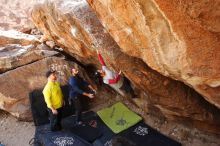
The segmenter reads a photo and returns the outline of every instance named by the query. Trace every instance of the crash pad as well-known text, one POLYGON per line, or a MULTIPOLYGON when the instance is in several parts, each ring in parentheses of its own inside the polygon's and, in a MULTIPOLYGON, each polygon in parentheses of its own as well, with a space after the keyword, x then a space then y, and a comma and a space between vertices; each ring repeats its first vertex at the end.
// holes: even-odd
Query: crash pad
POLYGON ((137 124, 118 134, 116 135, 127 139, 132 142, 137 146, 180 146, 182 145, 178 142, 162 134, 156 130, 152 128, 148 125, 141 121, 137 124))
POLYGON ((105 108, 97 112, 97 113, 102 120, 114 133, 118 133, 123 131, 139 122, 140 121, 143 119, 138 115, 132 111, 127 108, 123 103, 119 102, 109 107, 105 108))
POLYGON ((91 146, 91 144, 79 137, 73 133, 69 131, 65 130, 54 132, 50 131, 49 128, 49 124, 47 124, 45 125, 37 126, 36 129, 35 137, 37 141, 36 143, 40 146, 91 146))
POLYGON ((33 91, 29 94, 30 103, 32 114, 33 119, 35 126, 38 126, 49 123, 47 107, 45 102, 44 99, 42 92, 42 90, 41 89, 37 89, 33 91))
POLYGON ((107 141, 110 141, 115 135, 114 131, 113 133, 112 131, 100 118, 98 115, 96 118, 90 121, 91 124, 97 127, 99 131, 100 131, 102 135, 97 139, 93 142, 93 146, 102 146, 107 145, 105 144, 109 142, 107 141))
POLYGON ((77 125, 75 124, 76 116, 74 115, 67 117, 62 120, 62 125, 63 129, 65 129, 69 130, 78 136, 91 143, 101 136, 102 134, 99 130, 96 123, 95 119, 97 116, 97 114, 96 113, 92 111, 89 111, 82 114, 82 118, 83 124, 79 125, 77 125))

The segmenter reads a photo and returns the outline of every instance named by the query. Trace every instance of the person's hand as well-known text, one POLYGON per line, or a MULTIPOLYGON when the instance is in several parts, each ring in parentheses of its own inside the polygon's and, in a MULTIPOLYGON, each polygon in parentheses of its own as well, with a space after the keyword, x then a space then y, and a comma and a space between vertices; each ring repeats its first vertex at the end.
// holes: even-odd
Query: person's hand
POLYGON ((96 94, 96 90, 90 85, 88 86, 93 93, 96 94))
POLYGON ((55 115, 59 114, 57 113, 59 112, 55 109, 52 109, 52 113, 55 115))
POLYGON ((90 98, 94 98, 94 94, 88 94, 89 99, 90 98))
POLYGON ((95 94, 98 92, 94 89, 91 90, 95 93, 93 94, 95 94))
POLYGON ((120 70, 118 74, 121 75, 122 71, 120 70))
POLYGON ((90 88, 94 94, 96 94, 96 90, 91 86, 90 88))

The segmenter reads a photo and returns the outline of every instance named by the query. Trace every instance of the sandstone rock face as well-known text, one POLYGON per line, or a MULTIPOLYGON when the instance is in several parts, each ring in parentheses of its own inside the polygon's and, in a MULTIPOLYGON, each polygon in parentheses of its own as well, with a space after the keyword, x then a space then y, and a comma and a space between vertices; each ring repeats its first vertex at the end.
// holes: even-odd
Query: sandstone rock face
POLYGON ((209 102, 220 108, 220 48, 220 8, 219 10, 220 1, 211 0, 207 2, 203 1, 199 2, 195 1, 173 0, 169 1, 159 0, 107 0, 88 0, 88 1, 99 17, 102 23, 114 39, 119 45, 124 53, 141 59, 152 68, 164 75, 183 82, 192 87, 204 97, 209 102))
POLYGON ((48 57, 58 54, 58 52, 51 50, 46 46, 42 44, 37 46, 31 45, 26 46, 22 46, 17 44, 13 44, 2 47, 0 47, 0 73, 6 72, 6 71, 17 68, 17 67, 25 65, 42 59, 48 57))
POLYGON ((12 30, 8 31, 4 31, 0 30, 0 73, 13 69, 19 66, 21 66, 42 59, 46 57, 52 56, 59 53, 52 50, 50 50, 50 48, 43 44, 40 44, 39 40, 37 36, 25 34, 17 31, 12 30))
POLYGON ((30 19, 29 14, 30 16, 30 11, 33 5, 35 0, 1 0, 0 5, 0 29, 3 30, 8 30, 13 29, 23 31, 25 31, 33 27, 33 25, 30 19))
POLYGON ((63 58, 53 57, 49 57, 39 61, 20 67, 2 74, 0 74, 0 109, 2 109, 23 120, 31 120, 32 118, 30 108, 29 97, 29 93, 35 89, 42 89, 46 83, 47 81, 46 76, 45 78, 45 73, 50 69, 56 70, 58 72, 59 80, 60 80, 62 84, 66 84, 70 75, 70 68, 74 67, 78 67, 75 63, 63 60, 65 59, 63 58))
POLYGON ((38 44, 40 43, 40 39, 39 41, 38 36, 31 35, 16 31, 15 30, 5 31, 0 30, 0 46, 3 46, 9 44, 19 44, 23 46, 29 45, 33 45, 38 44))
MULTIPOLYGON (((61 46, 66 52, 75 57, 84 64, 92 64, 96 66, 100 66, 97 60, 95 49, 99 49, 108 65, 112 69, 116 71, 122 70, 126 77, 135 85, 136 89, 140 90, 141 101, 139 105, 144 111, 162 113, 166 118, 174 120, 188 121, 192 125, 201 129, 212 132, 219 133, 220 111, 216 108, 208 103, 197 93, 182 83, 163 76, 150 68, 146 64, 162 73, 166 72, 166 75, 181 80, 183 79, 178 77, 184 73, 183 67, 186 67, 186 72, 189 67, 187 63, 184 59, 185 55, 186 45, 183 38, 179 38, 179 35, 170 30, 170 32, 163 31, 164 25, 169 27, 167 20, 161 21, 159 20, 166 17, 163 15, 157 16, 161 11, 155 12, 155 3, 151 3, 149 10, 147 8, 145 14, 152 10, 155 13, 151 14, 150 20, 154 18, 156 19, 152 25, 152 29, 150 34, 142 31, 142 28, 148 32, 150 28, 145 28, 146 23, 142 24, 144 17, 139 17, 140 10, 132 0, 131 6, 129 1, 114 1, 117 5, 120 2, 121 6, 109 8, 104 6, 113 1, 105 1, 102 4, 100 0, 96 1, 89 1, 94 9, 98 12, 98 15, 104 25, 113 37, 115 42, 101 24, 96 15, 91 9, 85 0, 58 0, 36 5, 32 13, 32 18, 35 24, 44 34, 44 39, 55 41, 57 45, 61 46), (107 11, 123 8, 118 13, 123 13, 115 18, 108 13, 107 11), (128 27, 123 25, 124 19, 130 22, 125 24, 130 26, 128 27), (133 16, 133 8, 138 15, 133 16), (171 59, 173 66, 168 66, 171 59), (107 20, 103 17, 110 15, 107 20), (167 38, 167 40, 162 42, 163 38, 167 38), (131 8, 128 12, 126 8, 131 8), (117 31, 119 26, 121 31, 117 31), (98 8, 102 9, 101 13, 98 8), (154 37, 150 36, 154 33, 154 37), (119 34, 114 36, 114 33, 119 34), (125 9, 124 14, 122 10, 125 9), (156 38, 160 36, 161 38, 156 38)), ((146 3, 145 6, 150 3, 146 3)))

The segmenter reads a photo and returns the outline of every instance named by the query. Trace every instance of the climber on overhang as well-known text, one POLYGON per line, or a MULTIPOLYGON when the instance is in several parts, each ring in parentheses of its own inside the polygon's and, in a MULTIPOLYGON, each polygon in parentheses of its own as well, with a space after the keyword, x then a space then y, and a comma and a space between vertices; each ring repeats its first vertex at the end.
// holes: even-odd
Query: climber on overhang
POLYGON ((102 69, 96 71, 95 76, 97 78, 102 78, 102 79, 104 83, 109 85, 115 90, 123 96, 129 96, 133 98, 137 97, 136 96, 134 93, 134 91, 131 86, 129 80, 121 75, 121 71, 118 73, 116 73, 108 68, 105 63, 102 56, 101 55, 98 49, 97 50, 98 58, 102 66, 102 69))

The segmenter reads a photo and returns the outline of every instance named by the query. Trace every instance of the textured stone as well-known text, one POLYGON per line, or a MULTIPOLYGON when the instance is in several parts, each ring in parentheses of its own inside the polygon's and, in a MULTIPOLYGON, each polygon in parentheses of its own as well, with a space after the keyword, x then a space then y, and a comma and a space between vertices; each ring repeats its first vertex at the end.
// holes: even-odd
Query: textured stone
MULTIPOLYGON (((128 6, 133 9, 130 11, 126 11, 117 17, 118 22, 111 17, 108 7, 102 7, 100 1, 89 1, 94 8, 98 13, 98 15, 104 25, 111 34, 115 40, 115 42, 101 24, 96 15, 84 0, 59 0, 51 2, 47 2, 43 4, 36 5, 32 13, 32 18, 35 24, 44 34, 43 40, 51 40, 63 48, 65 52, 75 57, 84 64, 92 64, 96 66, 100 66, 97 60, 95 49, 99 49, 108 65, 112 69, 116 71, 122 70, 123 72, 135 86, 140 92, 140 100, 139 105, 142 109, 151 113, 156 112, 156 115, 160 113, 169 119, 183 121, 184 123, 188 122, 193 126, 211 132, 219 133, 220 111, 208 103, 197 93, 182 83, 171 79, 162 75, 148 67, 145 63, 162 73, 167 69, 166 74, 169 77, 171 72, 167 72, 169 67, 163 66, 153 59, 160 57, 158 56, 153 56, 153 51, 162 48, 159 46, 149 47, 151 35, 146 32, 147 37, 140 32, 142 26, 146 28, 138 21, 142 21, 143 17, 136 16, 131 18, 133 10, 140 12, 138 8, 134 8, 131 6, 137 6, 132 1, 130 6, 130 1, 113 1, 117 4, 121 4, 118 8, 123 8, 120 12, 128 6), (121 19, 126 17, 132 27, 131 29, 126 29, 129 27, 123 26, 119 29, 117 27, 121 19), (136 34, 128 35, 134 31, 133 29, 137 29, 136 34), (104 16, 109 16, 108 22, 105 21, 104 16), (107 10, 101 12, 98 8, 107 10), (147 58, 153 62, 147 62, 146 58, 147 58), (118 33, 121 35, 114 35, 114 33, 118 33), (139 50, 141 45, 142 52, 139 50), (121 33, 116 30, 122 30, 121 33), (121 47, 121 48, 116 44, 118 43, 121 47), (107 25, 112 24, 112 27, 107 25), (124 47, 123 44, 129 48, 124 47), (122 36, 117 38, 116 36, 122 36)), ((164 53, 159 55, 174 58, 180 56, 181 48, 185 47, 184 41, 180 40, 177 35, 167 34, 161 38, 165 38, 168 37, 166 42, 161 43, 163 47, 167 46, 167 50, 171 49, 172 50, 164 53), (176 48, 177 51, 172 51, 176 48)), ((180 62, 174 61, 170 70, 174 70, 172 77, 177 79, 176 72, 180 72, 180 69, 176 69, 182 60, 180 57, 180 62)), ((162 34, 164 23, 168 25, 166 20, 159 21, 160 17, 165 17, 160 15, 153 25, 158 25, 162 34)), ((157 39, 156 35, 160 35, 160 33, 156 33, 156 28, 152 28, 155 32, 155 36, 152 41, 155 43, 157 39)), ((107 4, 112 1, 105 1, 105 4, 107 4)), ((152 11, 156 8, 154 7, 148 11, 152 11)), ((157 17, 152 14, 152 19, 157 17)), ((156 6, 151 3, 151 6, 156 6)), ((166 60, 168 63, 170 60, 166 60)))
MULTIPOLYGON (((0 109, 4 110, 8 112, 22 120, 27 120, 25 121, 31 120, 32 116, 31 115, 29 99, 29 93, 35 89, 42 89, 46 83, 47 81, 46 76, 45 78, 45 73, 50 69, 56 70, 58 73, 59 80, 63 85, 67 83, 68 79, 70 76, 70 68, 78 66, 77 67, 81 70, 79 71, 83 72, 81 68, 76 64, 73 62, 66 61, 64 58, 53 57, 49 57, 39 61, 20 67, 2 74, 0 74, 0 109)), ((85 72, 83 75, 86 76, 85 72)))
POLYGON ((57 54, 58 54, 58 52, 51 50, 45 45, 43 44, 36 46, 33 45, 23 46, 16 44, 13 44, 2 47, 0 47, 0 73, 6 72, 6 71, 14 69, 20 66, 24 66, 25 65, 42 59, 46 57, 53 56, 57 54))
POLYGON ((13 29, 21 31, 25 31, 24 32, 34 27, 34 26, 30 19, 30 12, 35 0, 1 0, 0 3, 0 29, 3 30, 9 30, 13 29))
POLYGON ((220 108, 220 48, 220 1, 213 0, 207 1, 173 0, 169 1, 159 0, 96 0, 88 0, 91 6, 96 12, 102 23, 121 48, 122 51, 127 54, 141 59, 153 69, 164 75, 183 82, 192 87, 204 97, 209 102, 220 108))
POLYGON ((18 44, 23 46, 30 45, 35 45, 40 43, 40 40, 37 38, 41 36, 36 36, 27 34, 13 30, 8 31, 4 31, 0 30, 0 46, 2 46, 10 44, 18 44))
POLYGON ((15 30, 5 31, 0 30, 0 73, 16 68, 16 67, 24 65, 44 58, 50 56, 57 54, 57 52, 50 50, 49 49, 46 45, 42 44, 40 44, 40 40, 38 38, 41 36, 31 35, 27 34, 16 31, 15 30))

